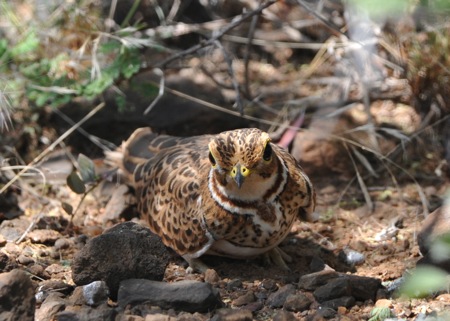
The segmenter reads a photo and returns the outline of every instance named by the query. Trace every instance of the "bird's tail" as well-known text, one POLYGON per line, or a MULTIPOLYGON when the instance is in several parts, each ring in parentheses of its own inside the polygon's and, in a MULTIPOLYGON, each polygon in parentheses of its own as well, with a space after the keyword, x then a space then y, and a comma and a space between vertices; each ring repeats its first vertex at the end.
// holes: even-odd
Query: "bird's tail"
POLYGON ((146 127, 137 129, 128 139, 122 143, 121 147, 113 151, 109 151, 105 152, 105 164, 113 168, 118 168, 119 176, 124 179, 126 183, 133 183, 134 180, 133 175, 136 167, 150 159, 155 155, 155 151, 152 151, 150 147, 152 142, 158 135, 152 132, 150 128, 146 127))

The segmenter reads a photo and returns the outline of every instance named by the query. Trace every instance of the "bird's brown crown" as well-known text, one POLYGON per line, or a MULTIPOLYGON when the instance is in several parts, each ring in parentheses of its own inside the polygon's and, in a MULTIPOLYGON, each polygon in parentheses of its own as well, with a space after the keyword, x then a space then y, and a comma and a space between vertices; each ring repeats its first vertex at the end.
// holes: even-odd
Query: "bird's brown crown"
POLYGON ((256 167, 261 160, 263 160, 264 152, 270 141, 269 135, 261 130, 254 128, 248 128, 231 131, 223 132, 209 143, 210 156, 210 160, 213 165, 217 165, 221 168, 230 170, 239 162, 250 169, 256 167))

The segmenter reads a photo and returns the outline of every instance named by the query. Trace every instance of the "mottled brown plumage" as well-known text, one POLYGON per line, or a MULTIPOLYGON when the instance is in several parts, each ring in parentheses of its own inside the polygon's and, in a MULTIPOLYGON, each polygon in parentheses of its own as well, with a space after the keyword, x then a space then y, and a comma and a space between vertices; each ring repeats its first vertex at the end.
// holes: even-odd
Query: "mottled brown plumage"
POLYGON ((183 138, 153 134, 149 128, 142 128, 135 131, 123 146, 123 169, 130 182, 136 189, 139 211, 147 220, 151 230, 162 238, 163 242, 185 258, 193 268, 202 270, 204 266, 198 263, 197 258, 206 253, 236 258, 249 258, 265 253, 275 254, 275 259, 281 265, 285 265, 283 259, 289 259, 286 255, 278 250, 277 246, 288 234, 296 218, 301 214, 311 214, 315 205, 315 194, 311 183, 295 159, 287 152, 270 141, 268 134, 256 129, 239 129, 218 134, 183 138))

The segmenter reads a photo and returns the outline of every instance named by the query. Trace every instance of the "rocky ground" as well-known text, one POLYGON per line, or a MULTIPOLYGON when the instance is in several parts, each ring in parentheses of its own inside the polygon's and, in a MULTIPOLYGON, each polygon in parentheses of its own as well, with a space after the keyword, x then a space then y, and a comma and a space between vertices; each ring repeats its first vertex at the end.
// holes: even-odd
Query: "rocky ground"
MULTIPOLYGON (((0 225, 0 309, 0 320, 34 320, 71 320, 351 320, 382 320, 389 316, 393 320, 438 320, 433 317, 439 314, 444 321, 443 312, 450 309, 450 293, 439 292, 422 299, 411 299, 401 296, 398 291, 399 285, 421 257, 417 236, 424 220, 415 185, 401 186, 401 196, 395 189, 388 187, 371 191, 375 206, 373 213, 362 203, 334 205, 339 201, 343 187, 317 180, 319 221, 313 223, 297 222, 288 238, 282 243, 281 248, 293 258, 288 271, 272 266, 266 266, 261 259, 241 261, 216 257, 205 257, 204 261, 210 268, 205 274, 187 273, 185 262, 161 244, 158 238, 152 235, 142 222, 122 209, 129 196, 127 187, 107 182, 87 196, 70 226, 71 217, 51 201, 57 199, 76 205, 81 199, 64 184, 55 184, 47 191, 46 202, 24 190, 19 198, 19 207, 26 210, 20 215, 8 217, 0 225)), ((443 197, 448 184, 423 189, 429 199, 443 197)))
MULTIPOLYGON (((155 98, 159 79, 152 72, 144 71, 104 92, 98 102, 105 102, 105 107, 82 126, 83 131, 68 135, 54 151, 34 162, 94 107, 91 100, 80 96, 58 109, 38 108, 26 100, 11 115, 11 130, 0 135, 0 189, 22 168, 8 165, 32 163, 32 168, 0 196, 0 320, 72 321, 79 320, 149 321, 258 320, 392 320, 437 321, 450 320, 450 295, 448 289, 428 293, 417 299, 405 296, 399 290, 419 262, 431 262, 426 247, 428 236, 450 231, 450 210, 428 213, 442 205, 449 190, 450 123, 446 96, 448 89, 447 30, 434 34, 410 17, 404 22, 390 21, 377 46, 380 51, 366 64, 366 51, 357 49, 342 33, 347 31, 339 1, 317 2, 327 10, 315 17, 290 1, 276 1, 277 5, 262 21, 255 38, 266 43, 248 52, 255 56, 246 67, 245 49, 231 42, 225 47, 231 53, 225 56, 222 46, 213 50, 205 49, 176 62, 165 74, 165 93, 148 114, 143 114, 155 98), (288 271, 267 264, 260 258, 242 261, 216 257, 203 257, 210 269, 203 274, 187 272, 187 264, 151 234, 136 214, 132 191, 114 180, 105 180, 84 195, 74 193, 65 183, 80 151, 95 160, 96 167, 103 170, 103 147, 113 148, 137 128, 150 125, 155 131, 184 136, 211 133, 239 127, 259 127, 271 131, 273 140, 290 149, 300 161, 316 188, 318 201, 316 222, 297 222, 281 248, 293 258, 288 271), (235 81, 241 86, 249 86, 242 118, 237 107, 235 81), (271 46, 273 40, 293 43, 322 44, 314 50, 271 46), (334 31, 317 19, 324 14, 327 21, 340 27, 334 31), (117 98, 127 97, 125 110, 118 112, 117 98), (233 65, 231 78, 228 58, 236 55, 233 65), (295 125, 302 130, 286 130, 287 125, 295 125), (357 62, 365 60, 363 74, 357 62), (301 27, 296 26, 302 19, 308 23, 301 27)), ((200 34, 188 34, 187 38, 169 39, 179 50, 198 45, 200 34)), ((148 50, 145 60, 149 66, 162 60, 159 50, 148 50)), ((234 32, 248 39, 250 28, 247 24, 234 32)), ((64 27, 59 40, 73 42, 66 34, 67 24, 61 23, 64 27)), ((147 22, 156 22, 155 13, 153 1, 147 22)), ((84 23, 79 29, 80 44, 86 40, 84 23)), ((229 19, 247 9, 234 13, 218 11, 229 19)), ((68 56, 78 56, 80 47, 74 47, 68 56)), ((350 24, 357 31, 366 25, 350 24)), ((135 1, 118 1, 134 7, 135 1)), ((232 1, 236 4, 247 2, 253 6, 254 1, 232 1)), ((137 22, 141 21, 142 10, 138 10, 137 22)), ((194 9, 187 17, 198 16, 194 9)), ((120 15, 129 11, 118 9, 120 15)))

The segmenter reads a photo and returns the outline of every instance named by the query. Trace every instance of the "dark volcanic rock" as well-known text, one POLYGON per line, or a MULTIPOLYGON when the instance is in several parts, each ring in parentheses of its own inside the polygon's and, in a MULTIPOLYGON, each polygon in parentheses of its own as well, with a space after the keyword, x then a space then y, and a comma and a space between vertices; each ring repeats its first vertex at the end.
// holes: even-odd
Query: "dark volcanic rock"
POLYGON ((283 308, 289 311, 298 312, 299 312, 303 311, 309 308, 311 304, 314 300, 309 296, 306 294, 301 292, 297 294, 292 294, 288 296, 284 304, 283 308))
POLYGON ((223 305, 218 290, 213 288, 209 283, 194 281, 183 281, 172 283, 159 282, 141 279, 130 279, 121 282, 118 294, 118 302, 119 306, 124 307, 128 305, 135 305, 144 302, 158 306, 163 309, 172 309, 190 312, 205 312, 210 311, 223 305))
POLYGON ((350 284, 348 278, 344 277, 340 277, 332 280, 326 284, 317 288, 313 294, 317 301, 321 303, 327 301, 345 296, 351 296, 351 291, 350 284))
POLYGON ((0 252, 0 273, 3 272, 7 272, 17 267, 17 265, 14 259, 11 258, 6 254, 2 252, 0 252))
POLYGON ((363 301, 368 300, 375 301, 378 290, 382 287, 381 280, 375 278, 358 276, 356 275, 345 275, 349 281, 350 286, 351 290, 351 295, 357 300, 363 301))
POLYGON ((352 296, 357 300, 363 301, 368 300, 375 300, 378 291, 381 287, 382 289, 381 280, 369 277, 363 277, 355 275, 340 274, 338 278, 332 280, 326 284, 318 288, 314 291, 314 295, 318 302, 322 303, 323 302, 344 297, 352 296))
POLYGON ((35 301, 33 284, 26 273, 20 270, 14 270, 10 272, 0 274, 0 320, 16 321, 34 321, 36 299, 35 301))
POLYGON ((72 307, 56 314, 56 321, 89 321, 94 320, 111 321, 115 321, 118 313, 114 308, 110 307, 106 304, 104 304, 94 308, 89 306, 84 306, 72 307))
POLYGON ((85 285, 98 280, 105 281, 110 291, 111 298, 116 298, 119 285, 121 281, 133 278, 138 278, 154 280, 162 280, 167 265, 170 257, 170 253, 162 243, 159 237, 151 233, 150 230, 138 224, 131 222, 119 224, 108 230, 103 234, 90 240, 83 249, 76 254, 72 265, 73 280, 78 285, 85 285))
POLYGON ((307 290, 309 291, 314 290, 318 287, 326 284, 332 279, 339 277, 339 273, 333 270, 324 270, 317 272, 301 276, 297 286, 301 289, 307 290))
POLYGON ((343 297, 326 301, 321 304, 321 307, 326 308, 330 308, 336 310, 340 306, 348 308, 352 307, 355 303, 356 302, 354 297, 350 296, 345 296, 343 297))
POLYGON ((285 302, 288 296, 295 293, 295 286, 291 284, 289 284, 280 288, 280 289, 273 293, 271 293, 267 300, 266 305, 272 308, 281 308, 285 302))

